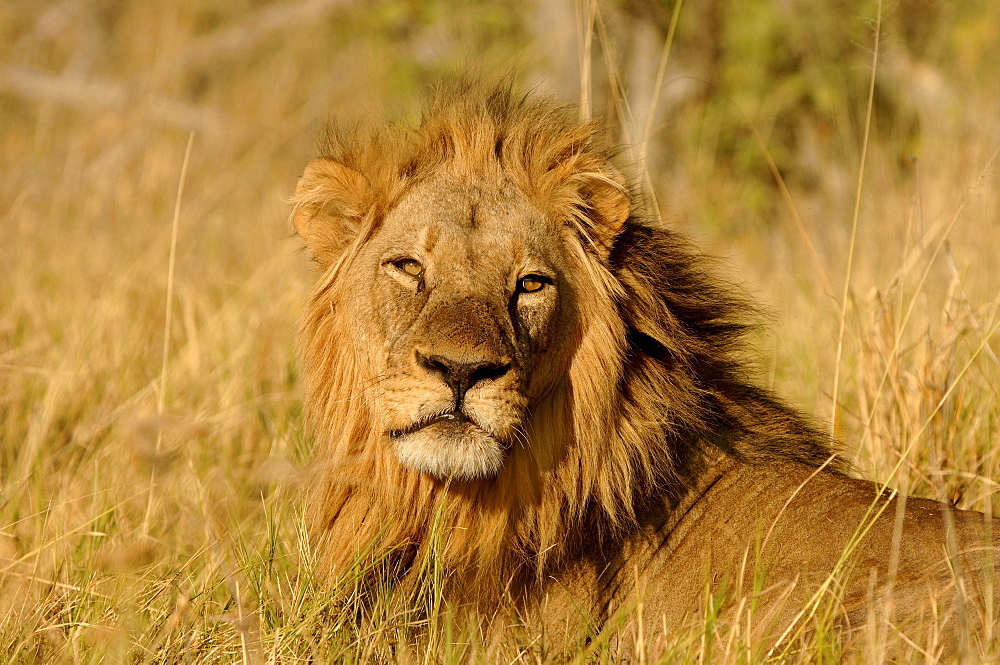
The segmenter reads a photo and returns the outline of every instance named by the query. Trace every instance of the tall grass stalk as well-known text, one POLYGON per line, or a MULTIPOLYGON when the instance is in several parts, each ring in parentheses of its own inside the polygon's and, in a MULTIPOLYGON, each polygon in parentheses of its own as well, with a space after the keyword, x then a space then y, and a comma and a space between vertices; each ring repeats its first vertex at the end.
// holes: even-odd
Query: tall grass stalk
POLYGON ((877 5, 871 65, 871 72, 866 107, 864 128, 851 224, 851 228, 845 272, 844 283, 840 303, 841 307, 834 368, 831 403, 831 414, 830 425, 833 429, 834 436, 838 435, 838 400, 840 385, 840 374, 845 330, 846 326, 857 237, 858 221, 859 221, 872 118, 882 23, 882 0, 878 0, 877 5))
MULTIPOLYGON (((181 205, 182 204, 184 187, 194 139, 193 130, 189 135, 181 167, 171 225, 170 246, 169 254, 161 368, 157 404, 157 431, 153 457, 158 460, 161 450, 163 433, 162 423, 167 397, 167 374, 169 362, 170 333, 172 324, 173 298, 175 280, 176 252, 181 205)), ((156 467, 155 462, 151 467, 147 502, 143 520, 142 533, 144 537, 149 535, 149 521, 154 500, 156 467)))

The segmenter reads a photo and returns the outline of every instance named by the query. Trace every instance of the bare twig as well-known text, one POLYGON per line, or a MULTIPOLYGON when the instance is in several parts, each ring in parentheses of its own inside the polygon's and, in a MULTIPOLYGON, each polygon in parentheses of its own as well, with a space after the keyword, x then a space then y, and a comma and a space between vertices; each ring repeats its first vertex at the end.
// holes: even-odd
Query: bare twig
MULTIPOLYGON (((145 80, 128 83, 67 73, 52 74, 25 67, 0 67, 0 90, 13 93, 34 101, 46 101, 95 109, 115 110, 135 106, 145 108, 154 117, 179 128, 210 134, 225 126, 225 120, 218 112, 151 92, 152 84, 145 80)), ((212 64, 220 59, 247 52, 264 39, 277 33, 320 21, 334 11, 358 0, 303 0, 298 2, 269 6, 247 15, 237 23, 217 30, 191 43, 174 63, 172 73, 180 74, 212 64)))
POLYGON ((224 125, 222 115, 203 107, 144 92, 142 86, 131 86, 111 80, 75 75, 53 75, 29 68, 15 67, 1 67, 0 72, 0 90, 16 94, 33 101, 42 101, 101 110, 114 110, 140 105, 148 109, 150 115, 169 124, 183 129, 210 132, 224 125))
POLYGON ((194 41, 184 49, 183 55, 176 63, 180 69, 187 70, 213 63, 217 60, 250 50, 262 40, 275 33, 319 22, 335 10, 357 3, 357 0, 303 0, 299 2, 270 5, 248 14, 238 23, 222 28, 194 41))

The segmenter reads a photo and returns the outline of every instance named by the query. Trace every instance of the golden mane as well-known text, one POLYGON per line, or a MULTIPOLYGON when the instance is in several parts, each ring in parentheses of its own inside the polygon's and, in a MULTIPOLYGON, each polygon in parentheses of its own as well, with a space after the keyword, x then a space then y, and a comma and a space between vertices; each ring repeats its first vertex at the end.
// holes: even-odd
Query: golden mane
POLYGON ((466 82, 440 91, 416 129, 331 130, 323 143, 322 154, 364 176, 317 189, 300 188, 292 204, 299 210, 364 201, 350 221, 349 242, 330 237, 332 259, 309 300, 300 334, 308 425, 316 438, 315 473, 310 485, 307 517, 321 570, 335 578, 359 565, 379 564, 397 582, 411 580, 432 557, 443 566, 457 597, 485 604, 505 593, 521 598, 564 562, 575 560, 599 543, 610 548, 633 528, 646 500, 680 495, 692 449, 707 438, 741 458, 784 458, 819 466, 831 456, 830 442, 811 425, 748 378, 741 342, 750 324, 747 303, 709 275, 704 262, 674 233, 632 211, 619 235, 602 238, 600 188, 625 182, 608 164, 616 152, 597 122, 577 122, 573 108, 513 93, 507 84, 488 89, 466 82), (446 482, 405 469, 393 455, 369 395, 379 380, 369 353, 357 340, 358 322, 346 318, 337 304, 356 297, 356 285, 337 279, 403 193, 445 166, 471 175, 482 169, 500 169, 551 218, 571 225, 573 272, 585 323, 566 377, 533 409, 523 445, 514 447, 497 478, 446 482))

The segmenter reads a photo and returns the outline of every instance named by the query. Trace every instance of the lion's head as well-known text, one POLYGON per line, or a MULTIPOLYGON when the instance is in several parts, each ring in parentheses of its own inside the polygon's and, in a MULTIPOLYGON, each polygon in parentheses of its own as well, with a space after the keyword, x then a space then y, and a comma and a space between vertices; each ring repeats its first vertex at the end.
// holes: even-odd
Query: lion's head
MULTIPOLYGON (((576 121, 570 108, 513 94, 506 85, 488 91, 466 83, 439 93, 417 129, 385 128, 370 133, 331 131, 320 158, 307 165, 293 200, 293 222, 322 273, 303 318, 301 340, 307 414, 318 443, 309 518, 323 567, 335 575, 359 561, 392 553, 396 574, 403 576, 426 551, 433 523, 443 536, 438 556, 473 596, 487 596, 515 579, 538 581, 552 565, 627 531, 643 498, 681 491, 677 473, 694 441, 726 427, 753 430, 747 400, 768 401, 766 394, 746 384, 734 354, 746 307, 710 280, 681 240, 664 228, 638 219, 630 192, 597 123, 576 121)), ((808 426, 788 419, 784 429, 768 424, 770 446, 783 437, 801 441, 808 426)), ((801 457, 821 459, 827 451, 796 444, 801 457)))

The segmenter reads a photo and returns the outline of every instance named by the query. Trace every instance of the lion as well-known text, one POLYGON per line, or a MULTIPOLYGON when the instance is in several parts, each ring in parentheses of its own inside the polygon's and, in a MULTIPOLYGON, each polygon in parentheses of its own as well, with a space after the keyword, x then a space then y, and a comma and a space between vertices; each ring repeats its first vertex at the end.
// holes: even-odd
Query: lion
POLYGON ((754 599, 759 636, 783 640, 825 589, 836 587, 840 623, 858 622, 878 599, 891 599, 898 620, 925 612, 979 614, 988 595, 995 524, 983 516, 924 499, 906 499, 874 483, 853 478, 829 435, 752 379, 743 339, 756 322, 748 299, 723 283, 689 242, 658 220, 643 215, 638 197, 613 162, 617 151, 599 121, 579 122, 572 107, 533 95, 517 95, 509 82, 491 87, 465 82, 438 91, 416 128, 333 129, 297 183, 291 218, 321 275, 301 318, 300 349, 306 419, 316 445, 306 515, 318 569, 330 581, 365 570, 381 588, 415 589, 430 560, 442 574, 444 598, 486 622, 509 609, 548 635, 597 634, 640 601, 648 631, 696 620, 707 592, 754 599))

